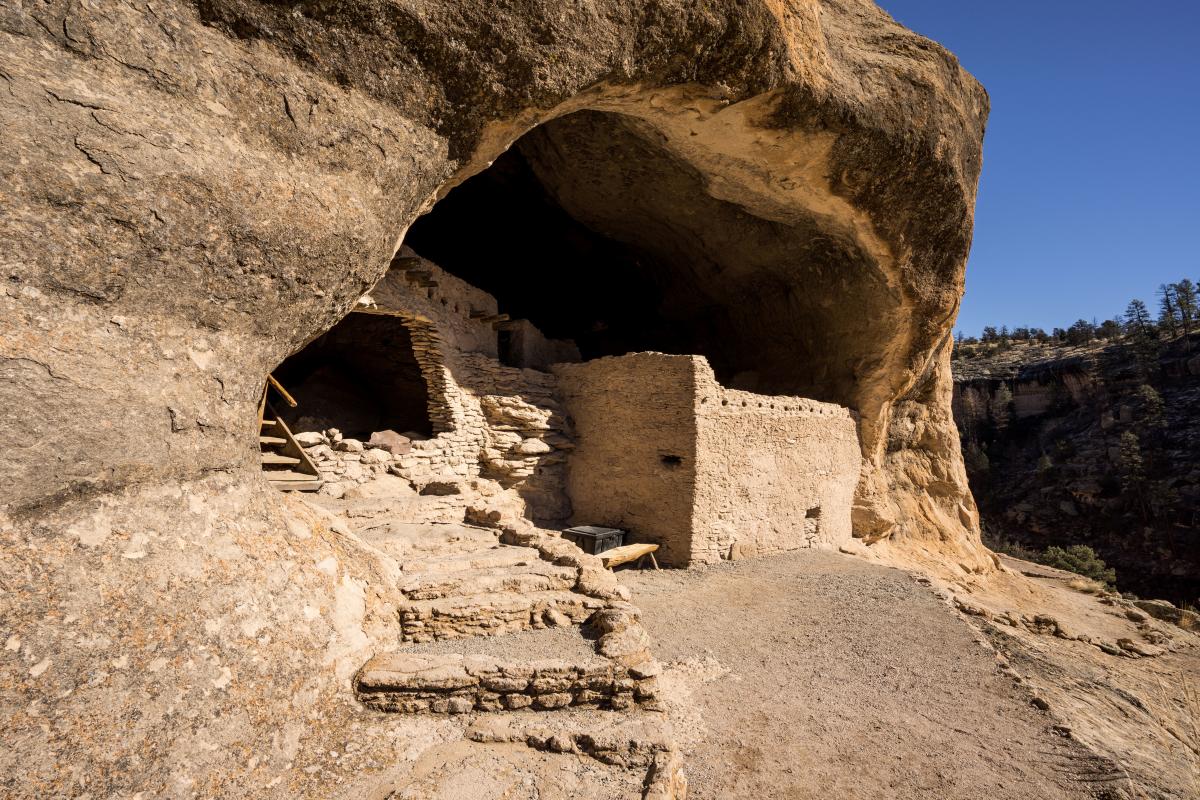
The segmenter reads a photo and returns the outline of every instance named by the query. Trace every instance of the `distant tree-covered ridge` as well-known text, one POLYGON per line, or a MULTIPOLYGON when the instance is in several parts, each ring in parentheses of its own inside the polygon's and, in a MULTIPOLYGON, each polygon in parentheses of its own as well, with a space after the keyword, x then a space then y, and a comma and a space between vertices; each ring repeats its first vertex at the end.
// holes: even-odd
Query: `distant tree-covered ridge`
POLYGON ((985 544, 1020 548, 1019 556, 1079 572, 1103 583, 1113 583, 1106 570, 1113 569, 1119 590, 1200 607, 1200 320, 1195 283, 1183 280, 1159 288, 1155 314, 1143 300, 1133 299, 1119 317, 1101 323, 1082 321, 1049 334, 1037 329, 988 328, 981 339, 958 339, 954 354, 954 415, 960 431, 964 463, 980 512, 985 544))
POLYGON ((1147 356, 1155 341, 1172 340, 1182 336, 1187 340, 1193 332, 1200 331, 1200 301, 1197 284, 1185 278, 1177 282, 1160 285, 1157 293, 1158 313, 1156 317, 1144 301, 1136 298, 1130 301, 1123 314, 1103 321, 1079 319, 1066 328, 1055 328, 1048 334, 1043 328, 1031 327, 985 326, 980 336, 967 336, 960 332, 955 339, 954 358, 970 358, 989 355, 1009 349, 1016 343, 1077 346, 1123 339, 1141 340, 1147 356))

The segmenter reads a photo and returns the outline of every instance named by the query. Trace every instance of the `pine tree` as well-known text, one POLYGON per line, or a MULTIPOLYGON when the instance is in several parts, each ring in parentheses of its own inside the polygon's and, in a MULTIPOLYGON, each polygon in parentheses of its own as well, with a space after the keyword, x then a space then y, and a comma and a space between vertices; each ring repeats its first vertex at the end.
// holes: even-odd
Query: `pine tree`
POLYGON ((1095 337, 1096 330, 1094 325, 1083 319, 1079 319, 1067 329, 1067 341, 1073 345, 1082 345, 1092 341, 1095 337))
POLYGON ((1127 306, 1125 317, 1125 325, 1126 337, 1124 345, 1132 362, 1143 381, 1148 380, 1157 370, 1159 350, 1159 342, 1148 311, 1142 300, 1134 299, 1127 306))
POLYGON ((1126 496, 1144 515, 1145 511, 1144 491, 1145 485, 1145 470, 1140 448, 1140 443, 1136 434, 1131 431, 1126 431, 1120 435, 1118 463, 1122 491, 1126 496))
POLYGON ((1165 426, 1165 406, 1162 396, 1155 388, 1148 384, 1141 384, 1136 391, 1136 396, 1140 402, 1143 420, 1151 427, 1159 428, 1165 426))
POLYGON ((1200 319, 1200 310, 1197 306, 1197 290, 1195 284, 1186 278, 1173 285, 1182 331, 1185 337, 1189 337, 1193 328, 1200 319))
POLYGON ((1135 298, 1128 303, 1125 314, 1125 323, 1126 333, 1137 336, 1149 336, 1151 332, 1151 319, 1147 308, 1144 302, 1135 298))
POLYGON ((1097 330, 1098 337, 1107 340, 1117 339, 1121 331, 1121 323, 1114 319, 1108 319, 1101 323, 1097 330))
POLYGON ((990 410, 995 429, 998 434, 1006 430, 1011 420, 1011 405, 1014 397, 1006 384, 1002 383, 991 399, 990 410))
POLYGON ((1172 339, 1177 335, 1180 324, 1179 311, 1175 284, 1161 284, 1158 291, 1160 299, 1160 312, 1159 323, 1167 332, 1172 339))

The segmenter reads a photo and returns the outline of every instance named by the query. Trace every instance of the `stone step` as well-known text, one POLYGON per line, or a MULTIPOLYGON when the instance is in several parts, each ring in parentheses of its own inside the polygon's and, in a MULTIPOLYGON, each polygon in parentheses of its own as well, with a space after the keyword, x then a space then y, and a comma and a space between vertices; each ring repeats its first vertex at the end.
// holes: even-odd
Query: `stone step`
POLYGON ((405 713, 446 713, 491 712, 522 709, 547 710, 580 706, 626 710, 638 703, 652 703, 657 695, 657 665, 652 669, 627 669, 600 657, 574 661, 554 660, 507 662, 485 655, 426 653, 387 653, 374 656, 355 676, 355 692, 360 701, 376 710, 405 713))
POLYGON ((439 572, 414 574, 401 585, 401 592, 411 600, 429 600, 448 597, 499 592, 534 592, 572 589, 577 580, 577 570, 571 567, 556 566, 547 562, 541 561, 527 566, 474 569, 451 573, 439 572))
POLYGON ((322 479, 318 476, 291 470, 270 470, 263 473, 269 481, 302 481, 320 483, 322 479))
POLYGON ((264 474, 274 488, 284 491, 295 491, 314 492, 320 489, 323 483, 320 477, 291 470, 265 470, 264 474))
POLYGON ((422 558, 403 564, 404 572, 423 573, 451 573, 477 569, 524 567, 537 564, 542 560, 539 553, 535 548, 505 545, 498 545, 489 549, 439 555, 422 558))
POLYGON ((497 592, 423 600, 408 601, 398 609, 402 640, 416 642, 483 636, 495 636, 553 625, 581 624, 594 612, 606 606, 604 601, 569 591, 526 591, 522 592, 497 592))

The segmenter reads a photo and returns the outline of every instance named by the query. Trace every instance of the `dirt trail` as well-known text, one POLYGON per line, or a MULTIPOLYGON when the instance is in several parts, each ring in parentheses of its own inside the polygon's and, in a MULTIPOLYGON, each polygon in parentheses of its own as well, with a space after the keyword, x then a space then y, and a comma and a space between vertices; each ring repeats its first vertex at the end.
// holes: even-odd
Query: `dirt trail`
POLYGON ((822 798, 924 798, 953 799, 1064 798, 1104 796, 1105 787, 1088 779, 1108 771, 1079 744, 1054 732, 1052 723, 999 669, 994 655, 979 642, 977 633, 907 573, 832 553, 805 552, 694 571, 621 572, 619 578, 632 588, 659 658, 670 666, 663 678, 678 741, 684 750, 692 798, 822 798))

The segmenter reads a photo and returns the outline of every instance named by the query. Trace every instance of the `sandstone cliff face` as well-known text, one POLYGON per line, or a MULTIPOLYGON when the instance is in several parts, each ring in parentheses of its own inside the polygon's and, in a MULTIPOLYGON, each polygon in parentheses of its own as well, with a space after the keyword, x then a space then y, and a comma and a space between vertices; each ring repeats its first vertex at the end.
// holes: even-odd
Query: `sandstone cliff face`
POLYGON ((1140 596, 1167 599, 1180 605, 1194 605, 1200 597, 1200 552, 1195 545, 1195 530, 1200 518, 1200 468, 1195 461, 1200 448, 1200 362, 1196 343, 1181 338, 1162 343, 1146 374, 1129 341, 1056 349, 1022 346, 989 358, 956 359, 955 412, 961 431, 972 483, 988 534, 998 541, 1040 551, 1049 546, 1089 545, 1116 571, 1116 587, 1140 596), (1013 400, 1003 407, 1002 385, 1013 400))
MULTIPOLYGON (((248 792, 318 793, 333 779, 298 770, 297 754, 330 747, 351 722, 346 678, 388 631, 387 566, 370 549, 270 491, 259 475, 254 412, 265 373, 336 320, 383 274, 408 225, 451 187, 480 169, 525 131, 573 111, 596 111, 653 152, 626 147, 628 182, 669 172, 664 202, 644 209, 682 259, 699 254, 740 281, 723 303, 743 336, 730 347, 756 351, 783 391, 839 402, 859 413, 864 465, 854 510, 857 533, 975 571, 987 566, 950 416, 949 331, 961 293, 987 104, 984 92, 944 49, 901 28, 868 1, 558 3, 390 2, 281 4, 243 0, 81 3, 0 1, 1 242, 0 408, 4 670, 0 701, 10 725, 4 780, 10 796, 151 790, 169 795, 244 796, 248 792), (55 762, 70 750, 71 771, 55 762)), ((564 205, 582 219, 638 241, 656 237, 609 206, 630 188, 611 178, 592 199, 578 192, 577 174, 602 175, 591 152, 608 128, 547 132, 577 142, 582 174, 541 161, 564 205)))

